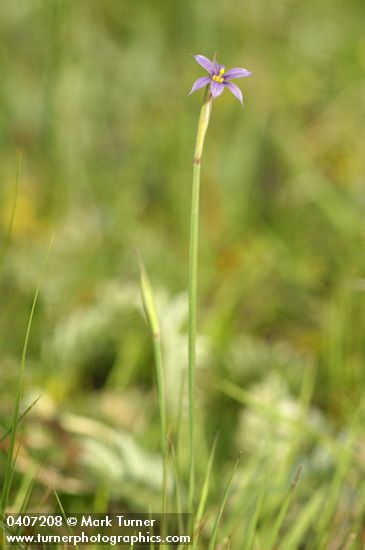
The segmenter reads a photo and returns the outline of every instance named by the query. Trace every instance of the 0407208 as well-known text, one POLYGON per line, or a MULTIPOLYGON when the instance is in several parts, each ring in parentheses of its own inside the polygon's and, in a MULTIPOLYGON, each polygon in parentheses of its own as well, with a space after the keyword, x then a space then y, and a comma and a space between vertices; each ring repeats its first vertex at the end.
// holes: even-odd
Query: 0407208
POLYGON ((38 515, 22 514, 6 514, 6 523, 8 527, 15 527, 13 526, 22 527, 32 527, 36 526, 41 527, 52 527, 54 526, 59 527, 63 525, 63 519, 61 515, 43 514, 38 515))

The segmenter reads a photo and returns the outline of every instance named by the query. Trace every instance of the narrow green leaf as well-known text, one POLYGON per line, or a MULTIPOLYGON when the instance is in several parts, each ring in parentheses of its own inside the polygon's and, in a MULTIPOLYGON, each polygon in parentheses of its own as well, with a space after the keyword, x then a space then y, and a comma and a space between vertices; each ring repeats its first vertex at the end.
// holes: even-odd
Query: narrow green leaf
POLYGON ((211 481, 211 475, 218 439, 217 435, 214 440, 208 463, 205 478, 203 484, 195 522, 195 532, 194 537, 193 548, 195 548, 199 537, 200 531, 200 523, 204 513, 205 509, 211 481))
POLYGON ((214 525, 212 534, 210 540, 208 550, 214 550, 215 545, 217 537, 219 525, 221 520, 226 503, 229 493, 234 475, 237 469, 238 464, 240 459, 240 455, 236 461, 231 473, 227 484, 222 502, 216 517, 214 525))
POLYGON ((258 497, 253 515, 252 515, 247 529, 244 538, 244 546, 243 550, 251 550, 253 546, 255 537, 255 533, 259 518, 261 514, 263 507, 265 497, 266 487, 262 487, 258 497))
POLYGON ((273 526, 271 530, 265 545, 265 550, 271 550, 274 546, 280 530, 283 524, 285 519, 293 497, 294 492, 298 483, 301 472, 301 467, 299 467, 295 475, 292 483, 288 493, 284 499, 279 511, 278 517, 273 526))
POLYGON ((37 302, 40 289, 52 244, 54 239, 51 239, 43 264, 38 284, 34 296, 29 317, 22 351, 21 362, 18 379, 11 431, 7 458, 7 462, 4 477, 3 487, 1 497, 1 514, 5 513, 6 508, 8 501, 11 486, 11 482, 14 468, 14 462, 13 458, 17 427, 19 420, 20 401, 22 396, 27 353, 31 329, 32 323, 37 302))
POLYGON ((324 502, 324 496, 323 491, 319 491, 312 497, 304 508, 302 512, 295 517, 292 528, 284 538, 280 542, 280 548, 283 550, 291 550, 294 548, 299 548, 304 536, 314 519, 318 517, 318 513, 324 502))
POLYGON ((151 283, 146 270, 143 263, 141 256, 138 251, 135 251, 138 259, 140 272, 140 280, 142 296, 142 300, 143 306, 147 321, 149 325, 153 337, 159 337, 160 329, 155 301, 151 283))

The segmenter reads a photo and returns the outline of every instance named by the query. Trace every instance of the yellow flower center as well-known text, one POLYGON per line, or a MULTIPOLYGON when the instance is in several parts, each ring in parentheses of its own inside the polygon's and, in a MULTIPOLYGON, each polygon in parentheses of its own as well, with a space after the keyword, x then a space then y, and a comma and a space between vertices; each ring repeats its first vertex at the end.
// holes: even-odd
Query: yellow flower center
POLYGON ((219 75, 213 75, 212 79, 217 82, 219 83, 223 83, 224 79, 223 76, 222 76, 226 68, 222 67, 219 72, 219 75))

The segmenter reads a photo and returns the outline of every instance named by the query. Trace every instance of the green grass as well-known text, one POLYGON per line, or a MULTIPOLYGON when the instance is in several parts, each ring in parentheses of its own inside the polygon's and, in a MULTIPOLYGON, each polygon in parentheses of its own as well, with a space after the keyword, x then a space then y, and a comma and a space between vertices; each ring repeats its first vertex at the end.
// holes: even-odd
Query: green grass
POLYGON ((168 510, 168 473, 169 469, 168 464, 169 460, 168 453, 168 436, 166 407, 165 384, 165 375, 163 367, 160 326, 157 313, 153 291, 149 278, 141 258, 139 258, 140 270, 140 275, 142 298, 144 309, 151 333, 151 337, 153 341, 154 357, 156 372, 156 378, 158 393, 159 408, 160 410, 161 452, 163 459, 163 464, 162 513, 166 514, 168 510))
POLYGON ((214 1, 95 2, 66 0, 17 2, 5 0, 0 5, 0 31, 2 38, 0 101, 0 479, 1 509, 59 511, 56 493, 65 513, 110 509, 138 511, 185 511, 194 502, 197 550, 212 547, 250 550, 350 548, 360 550, 364 547, 364 406, 363 402, 365 345, 364 226, 364 7, 359 1, 321 0, 315 3, 214 1), (215 54, 229 66, 245 66, 254 74, 243 81, 244 109, 226 92, 216 101, 205 146, 200 185, 199 292, 190 311, 197 311, 197 329, 188 313, 189 222, 191 203, 191 164, 201 97, 186 95, 201 72, 190 53, 215 54), (157 340, 147 333, 142 313, 135 248, 139 249, 152 282, 160 332, 157 340), (39 274, 50 233, 56 235, 41 287, 39 274), (188 375, 188 328, 196 353, 188 375), (226 491, 239 452, 242 458, 226 491))

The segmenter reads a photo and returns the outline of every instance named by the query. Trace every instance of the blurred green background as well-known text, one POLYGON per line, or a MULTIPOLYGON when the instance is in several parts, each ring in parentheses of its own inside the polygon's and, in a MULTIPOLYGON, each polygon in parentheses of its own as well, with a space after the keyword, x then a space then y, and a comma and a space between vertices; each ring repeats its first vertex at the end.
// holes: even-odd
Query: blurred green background
MULTIPOLYGON (((67 413, 115 426, 140 445, 138 452, 158 453, 158 411, 155 390, 153 357, 147 328, 140 310, 138 268, 133 249, 141 251, 155 289, 162 322, 172 433, 186 364, 186 298, 192 157, 201 93, 188 96, 192 82, 204 73, 190 54, 218 55, 218 60, 229 67, 242 66, 252 71, 254 76, 237 82, 244 91, 245 109, 227 92, 215 102, 202 166, 198 400, 201 436, 200 471, 205 472, 207 454, 217 430, 221 430, 218 464, 230 464, 237 450, 274 456, 273 448, 257 450, 258 439, 269 440, 273 428, 222 391, 222 379, 244 389, 292 417, 303 392, 303 380, 312 388, 310 409, 325 432, 340 438, 361 401, 365 380, 364 176, 365 170, 365 70, 364 3, 359 0, 296 1, 128 0, 1 0, 0 9, 1 48, 0 53, 0 227, 3 242, 8 228, 14 194, 17 149, 22 151, 21 181, 13 231, 0 282, 0 415, 7 426, 30 307, 50 237, 55 236, 32 328, 24 395, 28 402, 42 394, 34 412, 35 426, 27 440, 29 451, 68 476, 75 451, 55 452, 59 445, 37 427, 37 418, 56 419, 67 413)), ((291 440, 290 433, 281 430, 272 445, 291 440)), ((127 498, 125 486, 117 498, 127 498)), ((104 476, 101 457, 97 466, 104 476)))

